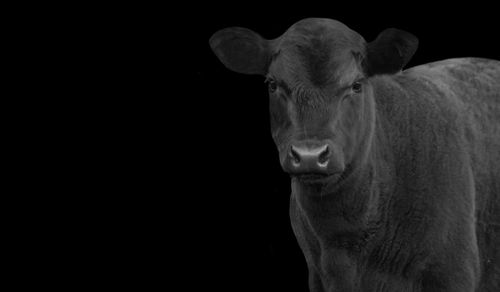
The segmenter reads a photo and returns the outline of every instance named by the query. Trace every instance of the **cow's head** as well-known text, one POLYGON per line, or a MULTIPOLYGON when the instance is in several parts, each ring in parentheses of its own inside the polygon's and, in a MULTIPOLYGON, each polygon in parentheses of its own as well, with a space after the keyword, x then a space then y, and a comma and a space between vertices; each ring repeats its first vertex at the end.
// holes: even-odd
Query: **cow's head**
POLYGON ((224 29, 215 33, 210 40, 210 46, 223 64, 231 70, 246 74, 259 74, 264 76, 269 88, 272 136, 278 148, 283 169, 305 183, 324 183, 338 180, 351 170, 359 158, 363 156, 372 135, 375 122, 375 103, 370 79, 373 75, 398 73, 405 66, 416 50, 418 43, 417 38, 406 32, 394 29, 384 30, 372 43, 367 43, 360 35, 338 21, 327 19, 306 19, 296 23, 281 36, 273 40, 266 40, 251 30, 237 27, 224 29))

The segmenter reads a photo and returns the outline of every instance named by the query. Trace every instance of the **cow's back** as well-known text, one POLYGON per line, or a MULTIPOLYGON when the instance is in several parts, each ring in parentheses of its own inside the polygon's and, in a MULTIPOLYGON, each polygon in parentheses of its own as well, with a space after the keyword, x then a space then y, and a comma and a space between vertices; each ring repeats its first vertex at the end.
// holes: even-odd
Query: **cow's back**
POLYGON ((500 286, 500 61, 475 58, 464 58, 462 59, 450 59, 419 66, 406 70, 392 80, 404 89, 411 98, 419 98, 407 88, 408 84, 438 92, 437 94, 427 94, 426 102, 449 108, 445 112, 451 114, 441 117, 447 122, 435 121, 444 125, 451 125, 448 130, 457 132, 458 142, 468 154, 474 179, 476 211, 476 231, 481 260, 482 279, 479 291, 497 291, 500 286))

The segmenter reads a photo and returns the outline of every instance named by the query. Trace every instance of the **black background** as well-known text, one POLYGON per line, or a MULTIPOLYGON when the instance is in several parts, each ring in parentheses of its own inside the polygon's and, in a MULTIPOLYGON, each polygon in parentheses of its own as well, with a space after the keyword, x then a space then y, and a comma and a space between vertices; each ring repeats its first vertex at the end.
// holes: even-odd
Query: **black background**
POLYGON ((290 185, 288 177, 281 171, 276 150, 270 135, 267 90, 262 77, 237 74, 226 69, 209 49, 208 40, 213 33, 225 27, 238 26, 249 28, 270 39, 278 37, 295 22, 306 17, 324 17, 339 20, 362 35, 367 41, 371 41, 385 28, 394 27, 416 34, 420 42, 419 48, 407 67, 448 58, 465 57, 479 57, 500 59, 500 45, 497 41, 499 24, 494 12, 494 7, 473 8, 465 7, 444 8, 406 7, 403 2, 397 6, 369 8, 354 5, 350 7, 332 6, 336 9, 318 8, 314 10, 291 13, 265 11, 247 13, 244 8, 193 16, 194 23, 189 28, 189 80, 194 80, 186 98, 193 105, 189 109, 194 115, 189 114, 193 127, 185 130, 195 139, 202 152, 203 192, 194 195, 186 189, 185 195, 191 197, 201 220, 195 226, 199 236, 195 239, 203 260, 198 267, 208 273, 207 282, 225 291, 253 290, 258 291, 307 291, 307 267, 290 227, 288 211, 290 185))
POLYGON ((49 224, 39 221, 42 215, 29 222, 42 225, 41 233, 28 242, 43 259, 30 266, 47 281, 75 286, 122 286, 150 290, 148 286, 160 286, 168 291, 307 291, 307 268, 291 229, 288 212, 290 189, 289 177, 282 172, 270 133, 267 90, 262 76, 244 76, 227 70, 209 49, 208 40, 217 30, 232 26, 248 27, 267 38, 276 38, 295 22, 307 17, 324 17, 339 20, 371 41, 385 28, 394 27, 412 32, 420 39, 420 46, 408 67, 447 58, 473 56, 500 59, 497 8, 466 3, 442 8, 400 2, 396 5, 369 7, 357 2, 352 4, 327 3, 314 7, 308 3, 290 3, 277 9, 251 2, 235 2, 224 5, 189 3, 182 9, 170 5, 136 7, 127 3, 105 6, 76 7, 63 13, 53 8, 58 17, 37 13, 49 26, 29 25, 29 31, 40 31, 40 38, 33 41, 24 57, 34 56, 45 65, 36 67, 43 83, 53 84, 55 90, 46 94, 62 93, 58 100, 42 97, 37 86, 32 97, 56 113, 36 108, 44 118, 54 118, 53 126, 39 124, 42 118, 29 124, 45 129, 63 129, 54 134, 63 141, 52 148, 56 155, 40 154, 50 162, 55 155, 62 156, 61 175, 53 176, 45 170, 44 162, 36 172, 50 176, 51 182, 64 194, 52 201, 38 191, 33 193, 57 211, 34 206, 52 219, 49 224), (46 68, 56 69, 58 78, 47 75, 46 68), (58 266, 57 272, 47 269, 50 264, 58 266), (62 63, 60 67, 51 64, 57 59, 62 63), (55 236, 46 232, 53 227, 55 236))

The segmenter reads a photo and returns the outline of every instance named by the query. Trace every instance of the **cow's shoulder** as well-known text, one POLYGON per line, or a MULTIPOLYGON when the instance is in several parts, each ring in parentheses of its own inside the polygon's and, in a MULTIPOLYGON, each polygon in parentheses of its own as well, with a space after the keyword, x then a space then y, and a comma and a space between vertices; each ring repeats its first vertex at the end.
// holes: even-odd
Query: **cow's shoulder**
POLYGON ((457 59, 449 59, 418 66, 410 69, 400 74, 417 80, 422 83, 430 84, 435 90, 440 92, 435 96, 442 96, 452 103, 459 104, 469 112, 475 111, 477 116, 487 118, 489 115, 492 123, 496 124, 500 123, 500 90, 500 61, 480 58, 461 58, 457 59))
POLYGON ((463 131, 469 133, 470 140, 477 140, 472 137, 478 135, 494 137, 500 141, 500 61, 475 58, 461 58, 444 60, 414 67, 397 74, 378 76, 372 80, 377 107, 380 112, 389 122, 404 132, 419 136, 417 140, 425 144, 433 145, 437 141, 427 141, 430 136, 424 133, 439 133, 450 144, 465 143, 462 136, 463 131))

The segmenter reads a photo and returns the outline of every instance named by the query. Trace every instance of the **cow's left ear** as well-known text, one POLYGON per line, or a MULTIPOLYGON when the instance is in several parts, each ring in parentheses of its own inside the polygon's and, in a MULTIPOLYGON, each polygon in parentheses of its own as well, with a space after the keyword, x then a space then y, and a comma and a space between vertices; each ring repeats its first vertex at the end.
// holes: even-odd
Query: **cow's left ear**
POLYGON ((272 41, 266 40, 252 30, 240 27, 232 27, 218 31, 210 38, 209 42, 212 49, 222 63, 229 69, 236 72, 246 74, 255 74, 266 75, 271 58, 271 47, 272 41))
POLYGON ((416 36, 405 31, 392 28, 390 28, 381 32, 375 40, 367 44, 367 52, 364 64, 365 73, 369 76, 379 74, 393 74, 399 72, 410 60, 416 51, 418 46, 418 40, 416 36))

